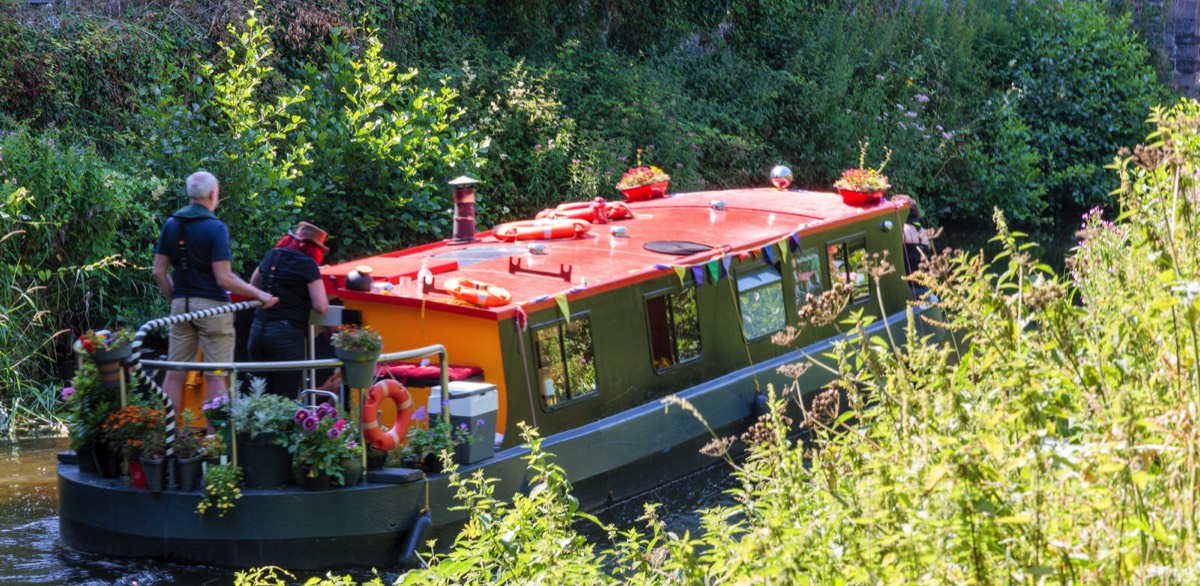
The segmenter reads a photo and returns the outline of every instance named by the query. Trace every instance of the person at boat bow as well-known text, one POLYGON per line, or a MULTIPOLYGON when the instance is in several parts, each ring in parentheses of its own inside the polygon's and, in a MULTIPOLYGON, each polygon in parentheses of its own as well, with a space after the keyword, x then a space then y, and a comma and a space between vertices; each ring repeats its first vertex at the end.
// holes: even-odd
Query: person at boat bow
POLYGON ((899 194, 892 197, 891 201, 895 203, 907 203, 909 208, 909 214, 904 223, 902 237, 904 249, 905 275, 916 271, 923 259, 932 256, 932 250, 929 239, 924 234, 920 221, 922 217, 921 210, 914 198, 905 194, 899 194))
MULTIPOLYGON (((178 210, 165 221, 155 246, 153 275, 159 291, 170 303, 172 315, 219 307, 229 303, 229 291, 263 302, 264 307, 271 307, 278 299, 244 281, 232 271, 232 256, 228 227, 214 215, 219 199, 219 182, 210 172, 199 171, 186 178, 186 189, 190 204, 178 210)), ((200 349, 200 360, 207 363, 228 363, 234 360, 235 334, 233 313, 225 313, 200 319, 172 324, 168 344, 168 359, 173 362, 195 362, 200 349)), ((187 375, 185 371, 170 370, 165 373, 163 389, 174 405, 181 406, 182 390, 187 375)), ((209 399, 225 394, 226 382, 223 376, 208 374, 206 395, 209 399)))
MULTIPOLYGON (((248 352, 251 360, 257 362, 297 361, 305 359, 306 330, 311 309, 323 314, 328 310, 329 302, 319 269, 324 253, 329 250, 324 244, 328 233, 312 224, 301 221, 297 228, 280 239, 274 248, 267 253, 251 277, 251 283, 278 297, 280 301, 273 306, 256 309, 248 340, 248 352)), ((272 392, 293 398, 297 397, 302 385, 302 372, 297 370, 259 372, 268 382, 267 388, 272 392)))

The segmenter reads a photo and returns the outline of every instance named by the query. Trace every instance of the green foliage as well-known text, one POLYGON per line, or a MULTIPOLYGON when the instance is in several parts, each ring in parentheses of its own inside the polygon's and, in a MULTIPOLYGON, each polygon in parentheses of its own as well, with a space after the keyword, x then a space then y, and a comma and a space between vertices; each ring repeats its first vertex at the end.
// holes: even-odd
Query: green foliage
POLYGON ((260 22, 255 10, 248 13, 242 31, 229 25, 230 42, 222 44, 221 63, 198 62, 193 69, 169 64, 156 85, 140 90, 147 102, 142 124, 145 135, 137 142, 146 165, 157 174, 170 178, 177 197, 159 201, 159 215, 166 215, 185 204, 183 178, 200 168, 213 172, 221 183, 222 210, 253 209, 256 213, 225 213, 225 221, 232 233, 234 258, 247 265, 256 261, 291 226, 295 226, 304 204, 304 194, 293 186, 312 144, 288 139, 304 122, 295 112, 296 105, 307 98, 308 88, 302 87, 267 96, 264 85, 271 83, 276 72, 271 62, 274 52, 269 36, 273 28, 260 22))
POLYGON ((338 246, 352 251, 372 251, 394 248, 446 237, 450 230, 446 181, 462 173, 476 173, 488 141, 478 142, 475 131, 460 124, 462 112, 455 104, 459 93, 444 83, 436 90, 416 85, 417 70, 398 71, 397 64, 382 57, 382 45, 374 35, 363 39, 361 46, 343 40, 336 30, 325 50, 324 64, 305 63, 299 80, 312 89, 310 98, 296 110, 305 123, 295 140, 312 145, 304 177, 297 183, 297 191, 307 194, 303 212, 309 217, 322 217, 322 225, 337 237, 338 246))
POLYGON ((540 447, 541 440, 534 431, 523 427, 522 436, 531 449, 526 459, 532 476, 528 493, 514 497, 510 504, 494 499, 494 481, 487 479, 480 470, 470 477, 463 477, 453 471, 450 481, 470 518, 457 539, 453 550, 443 555, 429 552, 429 569, 408 572, 398 583, 406 585, 423 584, 543 583, 552 584, 597 584, 611 582, 604 574, 590 545, 571 526, 576 519, 594 519, 578 511, 578 502, 570 494, 570 484, 563 472, 540 447))
POLYGON ((0 399, 24 406, 21 411, 33 420, 53 421, 54 385, 43 382, 67 374, 66 365, 73 366, 68 345, 75 337, 69 334, 127 319, 132 320, 153 313, 156 306, 147 303, 148 288, 139 281, 136 259, 147 257, 153 226, 146 200, 158 187, 157 182, 126 174, 110 166, 91 148, 66 144, 63 132, 53 129, 38 133, 23 126, 0 133, 0 222, 4 227, 0 236, 0 354, 0 399))
POLYGON ((1115 179, 1100 166, 1121 146, 1137 141, 1148 129, 1141 123, 1147 111, 1166 96, 1156 82, 1146 49, 1133 31, 1128 17, 1110 18, 1095 3, 1067 3, 1049 13, 1048 23, 1027 20, 1021 48, 1016 52, 1009 68, 1013 86, 1018 90, 1017 111, 1030 129, 1031 147, 1041 156, 1041 176, 1054 209, 1095 206, 1110 201, 1109 194, 1116 186, 1115 179))
MULTIPOLYGON (((645 530, 612 531, 608 551, 588 549, 570 527, 578 515, 567 484, 530 434, 532 489, 509 504, 494 500, 494 483, 480 474, 453 482, 471 518, 449 553, 429 557, 429 568, 407 573, 401 583, 617 583, 650 584, 778 583, 782 584, 1045 583, 1050 584, 1195 583, 1200 561, 1191 536, 1200 508, 1196 487, 1200 431, 1191 412, 1200 399, 1200 230, 1195 192, 1200 172, 1200 103, 1187 101, 1151 116, 1156 129, 1148 144, 1118 158, 1121 213, 1114 223, 1097 211, 1087 213, 1069 279, 1032 260, 1030 244, 996 211, 998 253, 993 259, 947 250, 914 277, 938 297, 946 335, 902 348, 880 337, 853 335, 833 353, 837 381, 802 404, 798 387, 768 390, 770 411, 740 438, 715 438, 705 452, 724 456, 736 439, 746 442, 747 458, 733 464, 740 485, 731 491, 732 503, 703 511, 699 535, 668 532, 650 507, 645 530), (805 442, 793 442, 787 413, 800 413, 805 442)), ((852 334, 862 334, 868 323, 855 311, 841 323, 852 334)))

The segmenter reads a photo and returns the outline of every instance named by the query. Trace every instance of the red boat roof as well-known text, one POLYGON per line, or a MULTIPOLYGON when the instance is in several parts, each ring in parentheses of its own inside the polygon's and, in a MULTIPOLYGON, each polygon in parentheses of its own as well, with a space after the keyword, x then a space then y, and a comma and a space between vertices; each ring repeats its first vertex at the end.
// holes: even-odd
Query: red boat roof
POLYGON ((552 302, 557 295, 584 296, 673 271, 674 267, 699 265, 727 255, 750 252, 792 236, 873 216, 889 214, 904 206, 886 201, 864 207, 846 206, 838 194, 803 191, 777 191, 773 187, 680 194, 665 198, 627 203, 636 217, 591 225, 590 232, 579 238, 509 242, 500 241, 489 231, 478 233, 475 242, 460 244, 447 240, 321 268, 322 274, 335 279, 337 286, 330 285, 330 294, 348 299, 406 305, 426 303, 427 307, 497 319, 511 315, 518 303, 531 310, 552 302), (511 293, 511 303, 497 308, 480 308, 458 301, 439 289, 452 277, 501 287, 511 293), (387 293, 349 291, 343 288, 346 275, 361 265, 371 266, 374 282, 394 285, 387 293), (644 246, 653 241, 697 243, 713 248, 687 255, 654 252, 644 246), (418 297, 415 277, 424 260, 434 275, 437 291, 418 297), (535 242, 545 248, 535 253, 529 249, 535 242), (613 228, 624 228, 625 235, 615 235, 613 228), (716 209, 713 202, 723 202, 724 210, 716 209))

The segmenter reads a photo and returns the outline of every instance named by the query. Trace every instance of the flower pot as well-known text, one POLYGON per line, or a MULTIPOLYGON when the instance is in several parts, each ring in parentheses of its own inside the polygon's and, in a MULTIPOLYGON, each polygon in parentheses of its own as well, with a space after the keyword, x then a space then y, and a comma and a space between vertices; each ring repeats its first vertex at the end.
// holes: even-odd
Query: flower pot
POLYGON ((624 196, 627 201, 642 201, 651 199, 664 197, 666 195, 669 182, 661 182, 659 183, 651 184, 634 187, 621 190, 624 196))
POLYGON ((271 489, 286 486, 289 482, 289 472, 291 468, 291 458, 286 447, 274 444, 276 434, 260 434, 251 439, 248 434, 237 434, 239 463, 243 469, 245 486, 254 489, 271 489))
POLYGON ((203 456, 197 456, 193 458, 179 458, 176 463, 176 471, 181 491, 189 492, 198 490, 201 485, 203 456))
POLYGON ((334 483, 339 486, 354 486, 358 484, 361 478, 363 471, 361 456, 356 455, 341 458, 342 479, 339 483, 335 477, 334 483))
POLYGON ((233 439, 232 430, 227 419, 212 417, 207 420, 209 426, 214 429, 215 434, 220 435, 224 447, 226 451, 231 449, 233 439))
POLYGON ((154 459, 142 457, 136 462, 130 462, 130 468, 131 484, 138 486, 134 482, 134 467, 137 466, 141 469, 141 473, 143 486, 149 489, 153 493, 158 493, 162 492, 164 475, 165 459, 161 458, 154 459))
POLYGON ((364 351, 335 348, 335 354, 338 359, 343 361, 343 380, 348 387, 364 389, 373 385, 377 361, 380 355, 380 351, 364 351))
MULTIPOLYGON (((127 462, 127 467, 130 486, 136 488, 148 488, 148 481, 145 470, 141 460, 138 460, 132 460, 127 462)), ((161 492, 161 485, 159 489, 161 492)))
POLYGON ((444 464, 442 459, 439 454, 428 454, 421 460, 421 467, 427 474, 437 474, 443 472, 444 468, 444 464))
POLYGON ((95 449, 93 445, 89 443, 83 445, 76 451, 79 468, 81 473, 97 474, 99 469, 95 455, 95 449))
POLYGON ((369 446, 367 447, 367 470, 378 470, 383 468, 387 462, 388 452, 383 450, 378 450, 369 446))
POLYGON ((885 191, 871 192, 862 192, 839 188, 838 192, 842 197, 844 203, 853 206, 863 206, 872 205, 880 202, 885 191))
POLYGON ((119 387, 122 375, 122 368, 121 361, 131 355, 132 348, 129 345, 111 350, 97 351, 94 356, 100 382, 105 386, 111 388, 119 387))
POLYGON ((105 443, 98 443, 93 446, 93 457, 97 470, 103 478, 119 478, 121 474, 121 458, 119 453, 113 450, 105 443))
POLYGON ((318 491, 329 490, 331 486, 331 479, 328 473, 320 472, 313 476, 309 475, 310 469, 309 465, 302 466, 302 485, 305 490, 314 491, 318 491))

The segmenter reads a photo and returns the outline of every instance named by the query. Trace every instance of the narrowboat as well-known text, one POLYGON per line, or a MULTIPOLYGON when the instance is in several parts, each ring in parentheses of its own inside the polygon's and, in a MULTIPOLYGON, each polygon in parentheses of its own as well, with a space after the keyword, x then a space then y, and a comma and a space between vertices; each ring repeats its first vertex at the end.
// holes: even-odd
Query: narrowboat
MULTIPOLYGON (((382 333, 385 345, 375 377, 400 381, 414 403, 462 422, 479 441, 468 448, 458 471, 468 474, 483 468, 501 498, 529 488, 519 423, 535 427, 571 482, 582 508, 594 510, 718 462, 698 452, 711 434, 693 415, 661 402, 671 394, 691 402, 718 434, 738 433, 752 423, 768 387, 791 383, 777 368, 806 357, 819 357, 844 336, 835 325, 805 328, 798 342, 786 347, 772 343, 772 335, 797 323, 798 310, 840 279, 856 285, 848 309, 875 316, 870 335, 888 330, 902 344, 909 316, 931 310, 915 303, 900 270, 875 278, 862 269, 868 254, 903 259, 902 229, 908 209, 887 199, 849 204, 835 193, 763 188, 673 194, 636 201, 565 204, 534 219, 476 232, 471 180, 455 181, 455 225, 451 239, 321 268, 328 290, 346 314, 382 333)), ((314 493, 295 486, 274 490, 248 489, 226 517, 196 514, 199 493, 168 490, 155 494, 81 471, 67 455, 58 464, 61 535, 67 546, 90 552, 229 567, 276 565, 298 570, 355 567, 388 568, 413 561, 412 545, 432 536, 446 544, 469 515, 457 505, 446 475, 399 467, 369 472, 359 485, 314 493)), ((410 414, 385 400, 378 416, 384 430, 410 414)), ((828 383, 828 374, 814 367, 799 382, 808 394, 828 383)), ((147 369, 167 365, 144 360, 147 369)))

